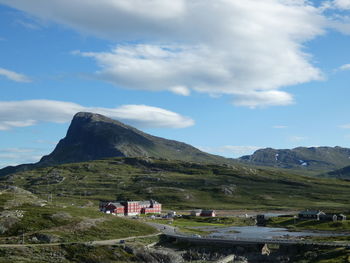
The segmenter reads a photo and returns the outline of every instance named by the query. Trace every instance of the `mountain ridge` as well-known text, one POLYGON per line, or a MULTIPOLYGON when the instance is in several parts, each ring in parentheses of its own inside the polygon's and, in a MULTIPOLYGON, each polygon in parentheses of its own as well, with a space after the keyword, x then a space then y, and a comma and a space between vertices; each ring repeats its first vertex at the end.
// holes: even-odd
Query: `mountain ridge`
POLYGON ((174 160, 182 160, 196 162, 226 163, 227 164, 237 162, 232 159, 227 158, 203 152, 196 148, 188 144, 151 135, 141 131, 133 127, 99 114, 87 112, 78 112, 73 118, 65 137, 59 141, 54 150, 49 154, 42 157, 39 162, 32 164, 22 164, 24 165, 6 167, 0 170, 0 176, 25 170, 41 167, 45 167, 59 164, 89 161, 113 157, 147 157, 162 158, 174 160))
POLYGON ((350 165, 350 149, 337 146, 333 147, 321 146, 323 147, 298 147, 291 149, 280 149, 266 148, 257 150, 251 155, 242 156, 238 159, 243 163, 261 166, 265 166, 278 168, 291 169, 310 171, 329 171, 341 168, 350 165))

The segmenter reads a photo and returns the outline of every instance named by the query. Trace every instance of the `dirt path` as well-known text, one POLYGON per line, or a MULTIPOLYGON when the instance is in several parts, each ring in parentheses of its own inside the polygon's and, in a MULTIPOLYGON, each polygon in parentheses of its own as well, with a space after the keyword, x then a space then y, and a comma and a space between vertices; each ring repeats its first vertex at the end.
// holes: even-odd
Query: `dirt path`
POLYGON ((39 247, 56 246, 65 245, 82 244, 96 246, 110 245, 114 245, 120 243, 121 240, 130 240, 138 238, 144 238, 157 236, 163 234, 161 233, 155 233, 157 234, 153 234, 141 236, 135 236, 122 238, 107 240, 97 240, 85 242, 72 242, 54 243, 34 244, 0 244, 0 248, 11 248, 30 247, 39 247))

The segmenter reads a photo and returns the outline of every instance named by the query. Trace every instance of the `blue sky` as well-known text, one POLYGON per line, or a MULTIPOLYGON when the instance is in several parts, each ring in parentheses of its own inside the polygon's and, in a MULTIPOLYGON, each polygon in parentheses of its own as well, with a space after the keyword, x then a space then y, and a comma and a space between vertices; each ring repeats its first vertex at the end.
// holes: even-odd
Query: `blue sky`
POLYGON ((213 1, 175 0, 87 0, 53 1, 0 0, 0 167, 36 161, 43 155, 50 153, 59 139, 63 138, 74 114, 79 111, 94 111, 125 122, 154 135, 186 142, 206 151, 230 157, 238 157, 263 147, 290 148, 301 146, 337 146, 350 147, 350 105, 348 101, 350 93, 350 0, 320 1, 286 0, 246 1, 224 0, 213 1))

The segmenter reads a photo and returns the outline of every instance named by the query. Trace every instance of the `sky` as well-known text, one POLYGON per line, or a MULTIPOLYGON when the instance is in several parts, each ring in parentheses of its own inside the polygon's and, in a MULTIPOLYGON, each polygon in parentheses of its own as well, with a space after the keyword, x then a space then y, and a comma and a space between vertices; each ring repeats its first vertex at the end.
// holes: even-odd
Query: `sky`
POLYGON ((44 155, 49 154, 64 136, 75 113, 82 111, 96 112, 121 121, 154 135, 185 142, 205 151, 229 157, 237 157, 251 153, 260 148, 292 148, 300 146, 350 146, 350 0, 327 0, 315 1, 293 0, 113 0, 0 0, 0 167, 38 161, 44 155))

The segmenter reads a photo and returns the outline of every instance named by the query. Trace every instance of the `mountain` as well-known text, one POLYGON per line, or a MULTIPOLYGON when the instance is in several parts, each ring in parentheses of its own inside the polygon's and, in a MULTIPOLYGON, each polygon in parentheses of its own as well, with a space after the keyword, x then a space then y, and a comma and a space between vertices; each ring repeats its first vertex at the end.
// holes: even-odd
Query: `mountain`
POLYGON ((150 135, 118 121, 111 119, 99 114, 84 112, 80 112, 75 115, 68 130, 66 137, 59 142, 52 153, 43 157, 37 164, 22 165, 14 167, 6 167, 0 171, 0 175, 4 175, 20 171, 31 169, 38 167, 45 167, 58 164, 71 163, 94 160, 112 157, 146 157, 163 158, 173 160, 183 160, 192 162, 221 163, 233 163, 233 160, 203 152, 187 144, 150 135))
POLYGON ((327 177, 328 177, 344 179, 350 180, 350 166, 346 166, 346 167, 329 172, 326 174, 323 175, 327 177))
POLYGON ((309 171, 329 171, 341 168, 350 164, 350 149, 336 146, 338 147, 300 147, 292 149, 277 149, 267 148, 258 150, 251 155, 244 156, 238 159, 242 162, 260 166, 265 166, 298 170, 309 171))

